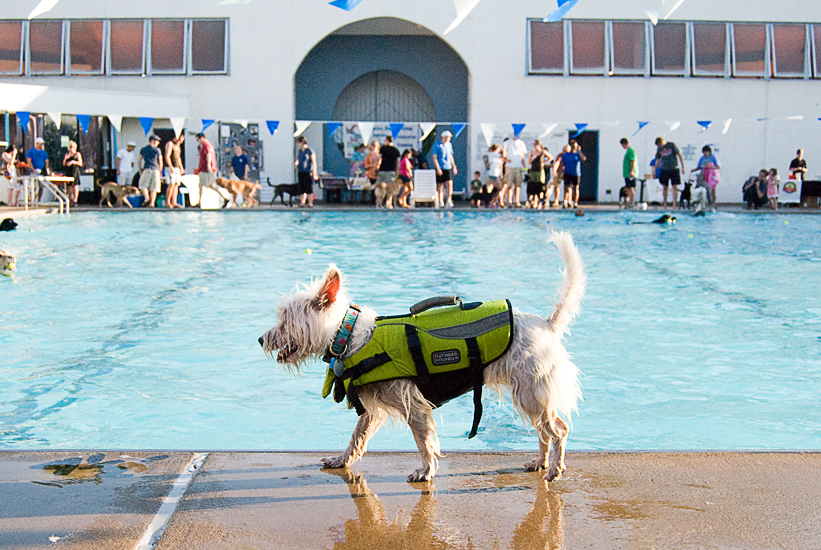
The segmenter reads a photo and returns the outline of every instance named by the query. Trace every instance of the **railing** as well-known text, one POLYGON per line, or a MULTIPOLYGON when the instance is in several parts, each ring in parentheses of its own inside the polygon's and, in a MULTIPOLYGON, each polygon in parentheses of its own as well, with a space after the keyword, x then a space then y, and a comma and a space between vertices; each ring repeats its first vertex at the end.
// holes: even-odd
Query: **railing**
POLYGON ((74 181, 73 178, 61 176, 46 176, 32 175, 30 176, 23 176, 20 178, 23 182, 24 190, 24 199, 25 209, 28 210, 29 206, 29 202, 40 204, 59 204, 59 213, 70 213, 70 201, 66 194, 55 184, 60 183, 69 183, 74 181), (38 183, 42 185, 52 193, 57 200, 57 203, 45 203, 37 200, 38 183))

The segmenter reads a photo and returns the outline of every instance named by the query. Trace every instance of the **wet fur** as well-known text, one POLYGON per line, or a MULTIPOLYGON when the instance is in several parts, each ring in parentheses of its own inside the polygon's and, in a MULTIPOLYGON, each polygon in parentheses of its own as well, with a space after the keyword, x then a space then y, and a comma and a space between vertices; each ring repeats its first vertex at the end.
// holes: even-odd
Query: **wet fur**
POLYGON ((121 186, 114 182, 98 183, 101 189, 100 190, 100 200, 99 205, 101 208, 104 200, 108 206, 112 208, 111 199, 112 194, 116 200, 114 206, 119 207, 125 206, 131 208, 133 208, 131 204, 125 199, 129 195, 135 195, 140 193, 139 189, 129 185, 121 186))
MULTIPOLYGON (((554 311, 547 319, 514 310, 514 340, 507 354, 485 368, 484 377, 486 385, 501 393, 510 393, 514 406, 523 418, 529 420, 539 435, 539 457, 525 464, 526 471, 547 469, 546 480, 557 479, 565 469, 564 458, 565 445, 569 430, 569 418, 581 396, 577 369, 562 343, 570 324, 578 312, 585 285, 585 277, 580 256, 569 234, 553 232, 549 240, 557 246, 565 266, 564 277, 554 311)), ((350 302, 344 286, 344 275, 332 264, 323 277, 281 299, 277 307, 278 324, 259 339, 265 353, 273 357, 288 370, 298 373, 308 359, 321 357, 333 339, 350 302)), ((368 441, 389 417, 408 422, 422 457, 422 466, 408 477, 408 481, 427 481, 434 477, 441 455, 431 406, 411 380, 401 379, 370 384, 359 388, 358 393, 366 411, 358 420, 347 449, 339 456, 322 460, 325 468, 349 467, 366 453, 368 441)), ((376 312, 366 306, 361 312, 348 346, 346 357, 361 349, 371 337, 375 326, 376 312)))
POLYGON ((402 189, 403 185, 399 179, 389 182, 377 183, 373 185, 373 191, 375 198, 375 204, 378 209, 384 204, 388 208, 393 208, 393 202, 399 195, 402 189))
POLYGON ((217 177, 216 184, 225 189, 232 195, 234 205, 239 206, 235 199, 241 194, 243 198, 243 204, 250 208, 257 205, 257 200, 253 197, 261 188, 260 184, 242 180, 233 180, 217 177))
POLYGON ((16 260, 14 256, 8 252, 4 250, 0 250, 0 273, 6 274, 10 274, 16 270, 16 260))

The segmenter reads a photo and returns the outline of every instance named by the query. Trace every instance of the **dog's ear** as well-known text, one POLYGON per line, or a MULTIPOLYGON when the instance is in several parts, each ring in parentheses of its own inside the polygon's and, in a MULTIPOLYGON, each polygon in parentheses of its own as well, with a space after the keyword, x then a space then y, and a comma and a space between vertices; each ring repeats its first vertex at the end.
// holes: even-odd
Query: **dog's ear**
POLYGON ((334 264, 330 265, 321 282, 319 292, 313 300, 312 305, 316 310, 321 311, 326 309, 335 302, 341 288, 341 274, 334 264))

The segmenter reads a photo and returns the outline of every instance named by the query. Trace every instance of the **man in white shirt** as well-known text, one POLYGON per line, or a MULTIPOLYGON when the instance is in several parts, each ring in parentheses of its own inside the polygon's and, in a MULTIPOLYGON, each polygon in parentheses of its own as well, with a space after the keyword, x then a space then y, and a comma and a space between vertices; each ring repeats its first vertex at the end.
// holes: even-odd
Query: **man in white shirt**
POLYGON ((131 185, 134 174, 135 166, 135 157, 134 152, 136 145, 134 141, 129 141, 126 148, 118 151, 115 162, 117 173, 117 183, 122 186, 125 185, 131 185))
POLYGON ((519 207, 520 193, 520 188, 524 180, 524 173, 527 168, 526 163, 526 159, 528 155, 527 147, 524 142, 520 139, 520 135, 514 135, 514 138, 505 142, 503 148, 503 155, 508 163, 506 167, 506 185, 503 189, 502 195, 508 194, 502 200, 507 202, 509 206, 519 207))

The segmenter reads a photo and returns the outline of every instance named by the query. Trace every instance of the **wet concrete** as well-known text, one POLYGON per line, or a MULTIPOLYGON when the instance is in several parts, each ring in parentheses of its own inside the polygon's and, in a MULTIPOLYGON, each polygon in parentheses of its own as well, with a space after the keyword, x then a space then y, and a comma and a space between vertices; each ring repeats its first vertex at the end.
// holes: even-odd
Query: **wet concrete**
MULTIPOLYGON (((570 453, 567 458, 568 470, 560 480, 545 484, 538 473, 524 473, 522 466, 530 453, 451 454, 442 460, 434 483, 406 483, 406 475, 418 466, 418 456, 404 453, 370 453, 352 470, 320 470, 318 453, 211 453, 187 490, 156 548, 160 550, 317 548, 350 549, 453 549, 470 548, 557 549, 802 549, 821 548, 821 453, 570 453)), ((82 452, 83 461, 75 464, 77 453, 0 453, 0 548, 133 548, 191 454, 187 453, 127 453, 136 461, 115 452, 96 456, 82 452), (49 536, 62 537, 50 543, 49 536)))

